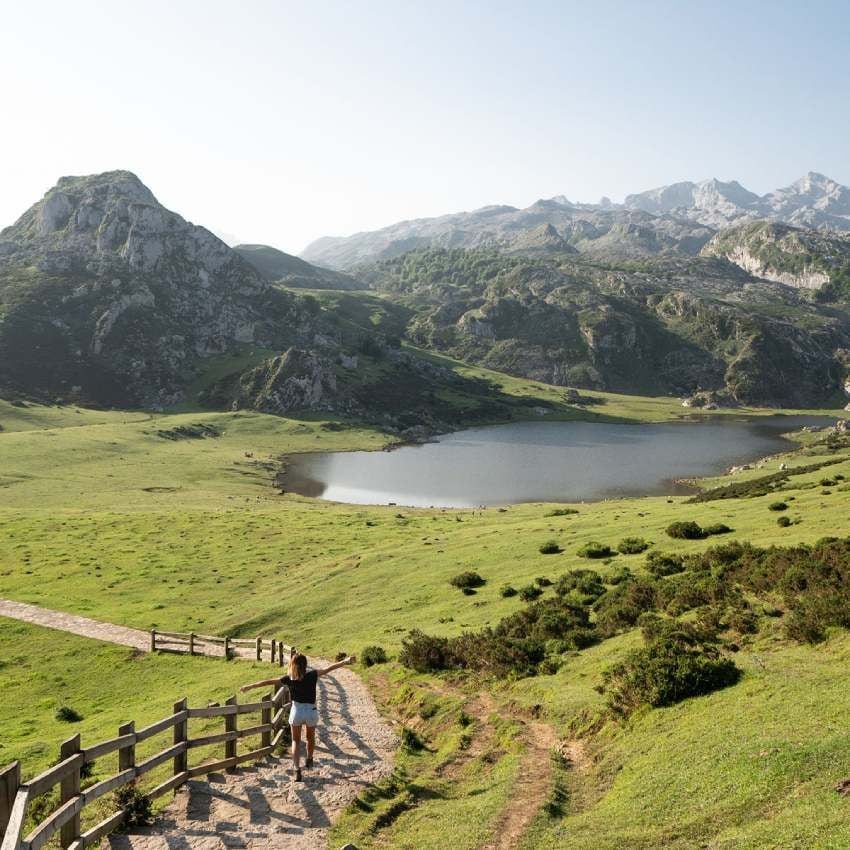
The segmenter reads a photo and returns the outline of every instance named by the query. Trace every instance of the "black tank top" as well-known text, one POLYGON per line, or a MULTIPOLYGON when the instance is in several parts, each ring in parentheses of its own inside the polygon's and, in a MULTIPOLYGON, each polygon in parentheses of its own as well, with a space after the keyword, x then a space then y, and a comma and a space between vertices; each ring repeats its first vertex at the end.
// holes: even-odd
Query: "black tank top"
POLYGON ((316 705, 316 697, 318 674, 316 670, 309 670, 301 679, 293 680, 290 676, 286 675, 280 679, 280 683, 288 687, 292 701, 316 705))

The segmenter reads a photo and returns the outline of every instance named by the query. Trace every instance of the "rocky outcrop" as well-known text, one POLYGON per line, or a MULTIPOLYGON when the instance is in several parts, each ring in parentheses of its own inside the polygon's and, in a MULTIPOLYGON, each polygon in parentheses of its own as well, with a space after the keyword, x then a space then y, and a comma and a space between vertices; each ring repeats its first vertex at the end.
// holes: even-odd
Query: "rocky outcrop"
POLYGON ((251 265, 205 228, 196 226, 163 207, 133 173, 120 171, 91 176, 64 178, 14 224, 0 233, 0 296, 7 307, 0 318, 0 384, 60 397, 72 395, 98 403, 160 406, 177 399, 200 359, 248 344, 279 348, 302 337, 312 321, 295 298, 268 285, 251 265))

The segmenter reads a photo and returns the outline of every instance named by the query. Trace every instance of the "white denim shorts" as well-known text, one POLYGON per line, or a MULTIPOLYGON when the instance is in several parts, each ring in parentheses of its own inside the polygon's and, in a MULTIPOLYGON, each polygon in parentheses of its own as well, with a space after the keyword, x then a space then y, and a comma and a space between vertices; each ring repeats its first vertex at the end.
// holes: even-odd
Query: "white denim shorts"
POLYGON ((289 717, 289 724, 294 726, 305 725, 311 727, 317 726, 319 722, 319 715, 315 704, 301 703, 293 701, 291 707, 289 717))

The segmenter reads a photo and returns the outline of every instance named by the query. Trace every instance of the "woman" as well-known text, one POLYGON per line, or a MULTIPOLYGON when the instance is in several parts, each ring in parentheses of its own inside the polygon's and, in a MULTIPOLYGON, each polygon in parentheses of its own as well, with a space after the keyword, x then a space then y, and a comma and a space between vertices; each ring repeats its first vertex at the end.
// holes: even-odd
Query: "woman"
POLYGON ((356 656, 350 656, 323 669, 307 670, 307 657, 292 648, 289 665, 289 675, 278 678, 264 680, 243 686, 240 690, 244 693, 254 688, 285 685, 289 689, 291 700, 289 719, 292 735, 292 754, 296 781, 303 781, 300 765, 300 747, 302 726, 306 726, 307 751, 306 768, 312 767, 315 747, 315 731, 319 718, 316 706, 317 679, 343 666, 353 664, 356 656))

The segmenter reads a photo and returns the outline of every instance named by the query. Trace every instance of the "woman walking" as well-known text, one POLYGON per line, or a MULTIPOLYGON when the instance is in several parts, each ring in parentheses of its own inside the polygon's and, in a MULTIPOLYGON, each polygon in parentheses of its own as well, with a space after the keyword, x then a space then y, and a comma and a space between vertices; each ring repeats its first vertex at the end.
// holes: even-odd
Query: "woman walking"
POLYGON ((294 647, 291 651, 288 675, 277 678, 268 679, 246 685, 241 688, 242 692, 261 687, 286 685, 289 690, 291 699, 289 719, 292 736, 292 755, 296 781, 302 781, 302 774, 300 764, 300 747, 302 726, 306 727, 307 751, 305 767, 312 768, 315 746, 315 731, 319 718, 316 702, 316 695, 318 678, 344 666, 352 664, 356 660, 354 656, 350 656, 325 668, 308 670, 306 656, 297 652, 294 647))

